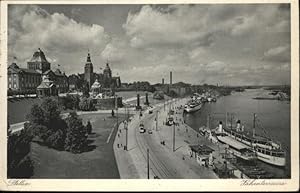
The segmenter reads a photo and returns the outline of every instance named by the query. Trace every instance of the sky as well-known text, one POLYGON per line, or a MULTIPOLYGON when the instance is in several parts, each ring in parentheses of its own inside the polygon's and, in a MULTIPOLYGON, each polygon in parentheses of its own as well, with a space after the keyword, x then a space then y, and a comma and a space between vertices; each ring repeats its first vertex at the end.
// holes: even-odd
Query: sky
POLYGON ((152 83, 160 83, 163 77, 168 84, 169 80, 169 72, 173 71, 173 83, 181 81, 193 84, 250 85, 290 84, 291 71, 290 58, 291 47, 290 32, 290 6, 286 4, 217 4, 213 5, 200 4, 170 5, 8 5, 8 64, 12 64, 15 56, 17 64, 21 67, 26 67, 34 52, 41 48, 54 70, 58 67, 68 75, 72 74, 83 73, 88 50, 91 54, 94 71, 99 72, 105 67, 105 62, 109 61, 114 76, 119 75, 122 82, 145 81, 152 83))

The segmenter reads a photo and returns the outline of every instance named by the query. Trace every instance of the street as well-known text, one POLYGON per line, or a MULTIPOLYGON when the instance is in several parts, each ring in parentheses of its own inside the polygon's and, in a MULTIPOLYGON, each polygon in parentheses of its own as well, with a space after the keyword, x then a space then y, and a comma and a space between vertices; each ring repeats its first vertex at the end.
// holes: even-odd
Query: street
MULTIPOLYGON (((196 161, 188 158, 188 145, 177 133, 175 136, 175 152, 173 152, 173 126, 169 126, 163 125, 167 116, 168 107, 167 105, 164 112, 164 104, 159 104, 154 106, 153 113, 149 114, 147 110, 142 113, 144 114, 140 117, 138 112, 128 124, 128 151, 127 151, 119 147, 126 145, 126 131, 123 123, 120 125, 118 133, 119 137, 116 137, 114 148, 116 158, 121 178, 148 178, 147 161, 148 163, 147 154, 147 149, 149 149, 149 178, 171 179, 190 178, 188 179, 209 178, 217 178, 212 171, 205 168, 200 168, 196 161), (139 133, 139 123, 143 123, 146 130, 146 133, 139 133), (156 113, 158 113, 158 126, 156 131, 156 123, 155 121, 156 113), (152 134, 147 133, 152 129, 152 134), (165 145, 160 144, 165 140, 165 145)), ((177 130, 185 128, 184 124, 175 128, 177 130)), ((177 104, 178 105, 182 104, 184 100, 183 101, 177 104)))

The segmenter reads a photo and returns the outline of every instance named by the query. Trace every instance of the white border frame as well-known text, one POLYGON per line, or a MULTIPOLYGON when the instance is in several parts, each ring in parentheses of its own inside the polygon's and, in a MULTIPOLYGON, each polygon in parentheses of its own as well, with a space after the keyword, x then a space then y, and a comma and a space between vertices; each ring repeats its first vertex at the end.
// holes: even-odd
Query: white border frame
POLYGON ((1 2, 1 50, 0 55, 1 59, 0 68, 0 107, 3 113, 0 114, 0 150, 0 190, 28 191, 45 190, 55 191, 59 190, 72 191, 128 191, 217 191, 295 191, 299 190, 299 17, 299 4, 298 0, 249 0, 245 1, 241 0, 157 0, 144 0, 140 1, 136 0, 131 1, 121 0, 108 1, 102 0, 98 1, 96 0, 82 1, 78 0, 68 1, 22 1, 20 0, 12 1, 5 0, 1 2), (6 169, 7 127, 7 47, 7 4, 190 4, 188 3, 215 4, 222 4, 227 3, 231 4, 239 3, 243 4, 254 3, 291 3, 291 98, 291 179, 283 179, 255 180, 255 183, 276 183, 272 185, 260 185, 242 186, 243 179, 220 179, 216 180, 204 179, 199 179, 187 180, 183 179, 177 180, 146 180, 142 179, 138 180, 126 179, 119 180, 93 179, 72 179, 68 180, 56 179, 26 179, 25 181, 28 185, 19 186, 11 185, 6 176, 6 169))

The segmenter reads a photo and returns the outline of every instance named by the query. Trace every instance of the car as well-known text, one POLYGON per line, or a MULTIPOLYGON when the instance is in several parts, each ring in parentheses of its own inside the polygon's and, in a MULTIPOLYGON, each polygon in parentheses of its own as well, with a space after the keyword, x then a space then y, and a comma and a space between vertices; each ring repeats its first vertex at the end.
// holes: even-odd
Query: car
POLYGON ((146 129, 145 129, 143 124, 141 123, 139 127, 140 134, 141 133, 145 133, 146 131, 146 129))
POLYGON ((152 130, 149 129, 148 132, 150 134, 154 133, 152 131, 152 130))
POLYGON ((169 117, 167 123, 166 121, 166 125, 170 126, 174 124, 174 120, 173 117, 169 117))
POLYGON ((153 112, 153 110, 151 108, 149 111, 149 114, 152 114, 153 112))

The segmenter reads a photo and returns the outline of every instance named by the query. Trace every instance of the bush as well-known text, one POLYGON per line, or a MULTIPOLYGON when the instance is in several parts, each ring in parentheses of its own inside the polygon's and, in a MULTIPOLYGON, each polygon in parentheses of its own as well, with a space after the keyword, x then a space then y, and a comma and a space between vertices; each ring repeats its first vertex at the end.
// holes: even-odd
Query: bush
POLYGON ((8 164, 7 165, 7 174, 8 178, 29 178, 33 173, 33 163, 30 157, 31 143, 32 137, 31 132, 24 128, 20 133, 21 134, 12 134, 8 136, 7 153, 8 164))
POLYGON ((90 122, 91 121, 88 121, 86 127, 88 135, 89 134, 93 133, 92 132, 92 126, 90 122))
POLYGON ((67 130, 65 144, 65 150, 75 153, 79 153, 83 151, 84 151, 87 146, 87 132, 86 127, 83 126, 82 121, 75 112, 71 112, 66 120, 67 124, 67 130))
POLYGON ((51 98, 47 98, 42 102, 41 106, 35 105, 31 108, 30 112, 27 116, 29 121, 30 122, 24 125, 31 131, 33 136, 38 137, 46 145, 60 150, 64 148, 64 144, 67 125, 62 118, 61 120, 59 107, 57 101, 51 98))
POLYGON ((78 109, 79 103, 80 100, 78 95, 67 95, 67 96, 59 98, 60 99, 60 103, 64 108, 65 109, 69 109, 71 110, 78 109))
POLYGON ((53 147, 59 150, 64 150, 65 139, 66 137, 65 138, 65 134, 62 130, 58 130, 55 132, 51 133, 46 140, 47 145, 51 147, 53 147))
POLYGON ((45 118, 43 109, 37 104, 34 104, 31 108, 29 114, 27 115, 27 119, 32 123, 40 125, 45 124, 45 118))
POLYGON ((91 111, 95 110, 95 106, 92 100, 93 99, 86 98, 84 97, 79 103, 79 109, 83 111, 91 111))
MULTIPOLYGON (((35 105, 31 108, 30 112, 27 117, 28 117, 29 123, 25 123, 25 129, 31 131, 31 134, 37 138, 43 143, 48 146, 59 150, 63 150, 70 151, 74 153, 78 153, 83 151, 87 144, 87 128, 88 128, 91 133, 92 128, 90 122, 88 127, 83 126, 82 121, 75 112, 70 113, 66 120, 64 120, 60 117, 60 113, 59 106, 56 100, 48 98, 42 102, 41 106, 35 105)), ((92 101, 87 100, 88 107, 91 108, 89 102, 92 101)))

